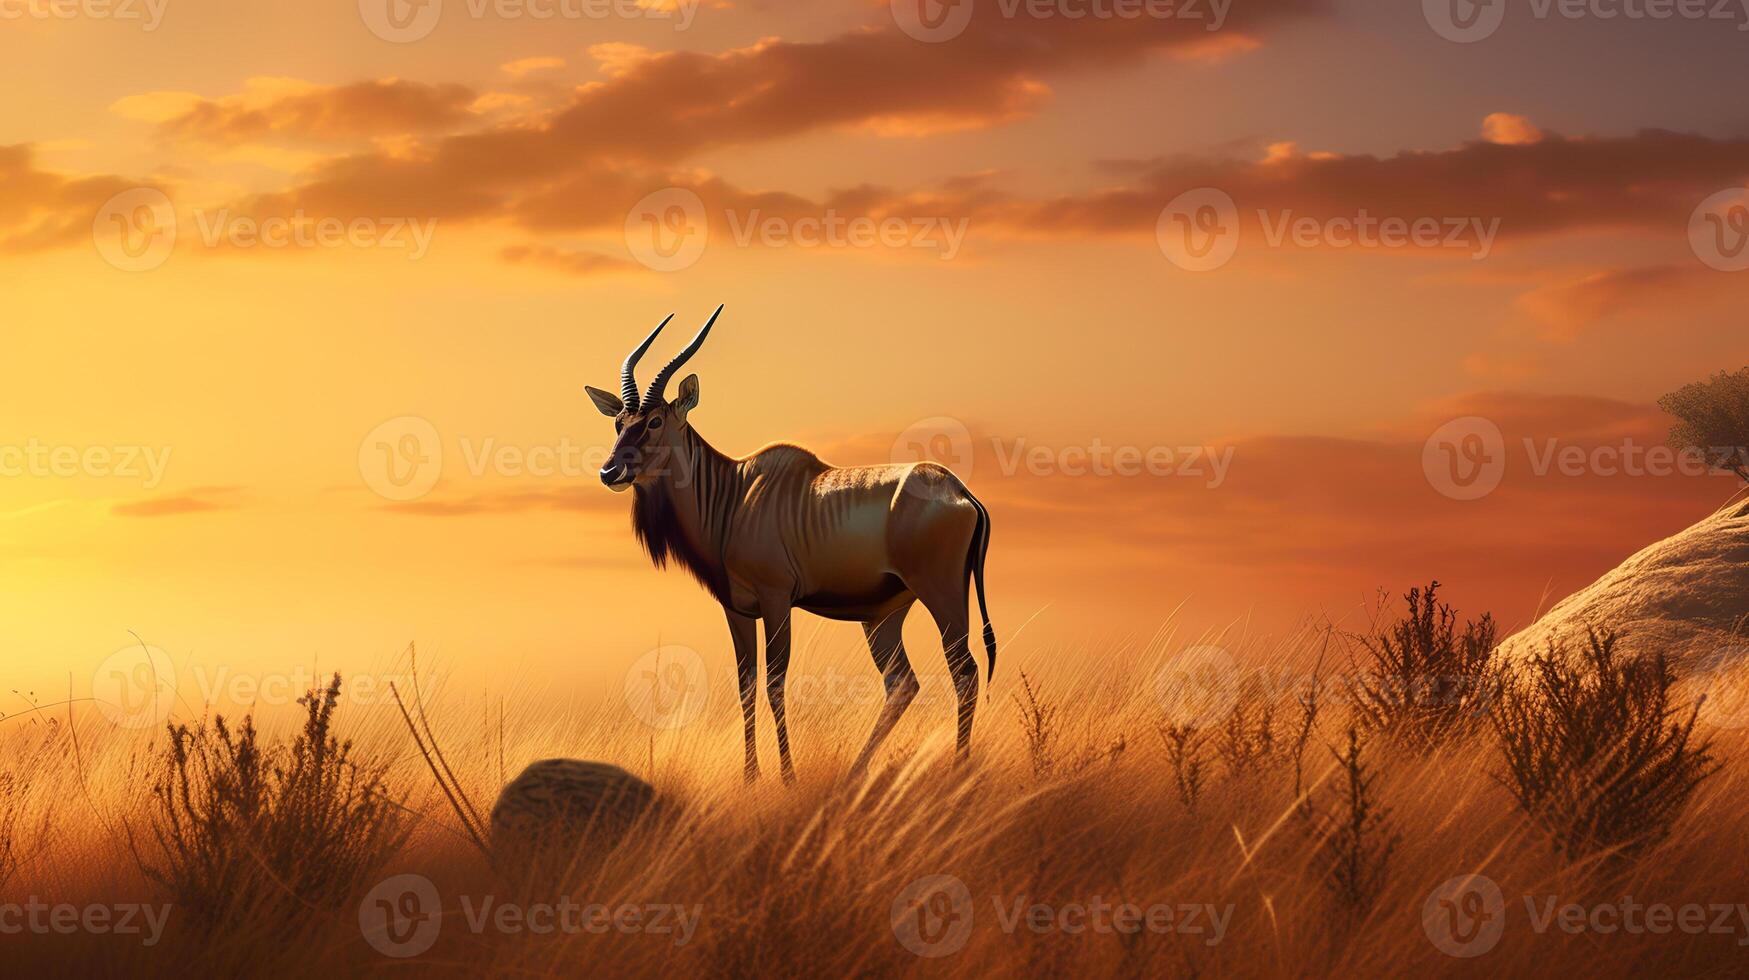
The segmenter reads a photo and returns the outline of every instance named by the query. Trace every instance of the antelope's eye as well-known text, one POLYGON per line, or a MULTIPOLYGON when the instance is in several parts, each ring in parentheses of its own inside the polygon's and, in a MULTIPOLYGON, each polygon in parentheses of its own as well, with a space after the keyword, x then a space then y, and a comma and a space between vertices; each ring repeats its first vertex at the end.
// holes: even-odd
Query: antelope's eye
POLYGON ((648 428, 652 430, 660 429, 662 426, 662 420, 660 416, 653 416, 648 423, 648 428))

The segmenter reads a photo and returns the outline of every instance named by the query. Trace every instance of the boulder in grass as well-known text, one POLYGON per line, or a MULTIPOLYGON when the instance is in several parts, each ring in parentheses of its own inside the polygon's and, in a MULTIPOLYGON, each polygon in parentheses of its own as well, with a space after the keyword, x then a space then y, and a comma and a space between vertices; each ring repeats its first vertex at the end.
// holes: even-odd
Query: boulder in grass
POLYGON ((583 871, 599 863, 639 822, 654 817, 661 807, 652 785, 612 764, 570 759, 546 759, 531 764, 504 788, 492 810, 490 834, 494 864, 508 877, 518 880, 583 871))
POLYGON ((1737 499, 1687 529, 1641 550, 1592 584, 1567 597, 1530 626, 1501 643, 1501 658, 1509 663, 1522 661, 1554 644, 1571 650, 1584 643, 1588 627, 1619 633, 1623 652, 1636 653, 1662 650, 1674 663, 1699 672, 1749 659, 1749 500, 1737 499))

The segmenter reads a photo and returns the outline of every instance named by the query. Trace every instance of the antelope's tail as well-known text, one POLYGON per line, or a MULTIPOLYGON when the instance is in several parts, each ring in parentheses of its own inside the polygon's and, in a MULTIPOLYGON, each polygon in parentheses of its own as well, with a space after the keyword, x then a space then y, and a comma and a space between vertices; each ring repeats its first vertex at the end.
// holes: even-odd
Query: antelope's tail
POLYGON ((968 491, 966 495, 978 512, 978 521, 967 559, 968 569, 975 585, 979 609, 983 623, 983 638, 987 656, 987 684, 992 680, 997 653, 995 633, 990 621, 985 592, 985 564, 991 535, 991 520, 987 509, 968 491))

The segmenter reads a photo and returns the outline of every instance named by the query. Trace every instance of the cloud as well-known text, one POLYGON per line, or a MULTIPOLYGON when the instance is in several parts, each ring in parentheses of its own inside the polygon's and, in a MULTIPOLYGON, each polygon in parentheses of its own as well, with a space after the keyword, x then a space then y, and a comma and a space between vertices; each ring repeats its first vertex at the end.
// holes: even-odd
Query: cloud
POLYGON ((400 514, 427 517, 459 517, 516 514, 538 511, 552 511, 594 514, 611 513, 628 514, 628 501, 597 486, 495 490, 459 496, 435 496, 413 501, 395 502, 382 505, 381 509, 400 514))
POLYGON ((1549 338, 1568 341, 1606 318, 1660 311, 1668 312, 1681 304, 1707 300, 1720 293, 1742 288, 1739 280, 1698 266, 1661 265, 1597 271, 1575 281, 1552 284, 1519 296, 1518 305, 1545 325, 1549 338))
POLYGON ((129 117, 158 122, 160 133, 170 138, 217 145, 263 142, 334 143, 454 130, 479 121, 470 109, 477 95, 470 87, 454 84, 432 85, 390 78, 338 86, 322 86, 296 79, 251 78, 241 94, 212 100, 185 93, 148 93, 119 100, 111 109, 129 117))
POLYGON ((143 185, 115 175, 68 176, 37 168, 33 146, 27 144, 0 146, 0 253, 26 253, 91 241, 93 222, 103 204, 117 194, 143 185))
POLYGON ((992 193, 983 200, 974 217, 1035 234, 1104 233, 1151 234, 1162 207, 1181 193, 1203 187, 1217 188, 1235 199, 1245 234, 1260 238, 1265 227, 1257 212, 1314 219, 1352 218, 1363 209, 1373 216, 1498 221, 1502 239, 1597 229, 1652 229, 1683 235, 1689 214, 1702 198, 1749 178, 1749 139, 1724 139, 1646 129, 1630 136, 1571 138, 1548 134, 1535 143, 1500 144, 1478 139, 1450 149, 1405 151, 1392 156, 1308 154, 1278 143, 1263 161, 1175 157, 1129 167, 1139 172, 1130 187, 1036 202, 992 193))
MULTIPOLYGON (((597 174, 638 172, 647 180, 703 150, 730 145, 765 142, 825 129, 858 127, 905 135, 998 123, 1037 109, 1048 92, 1040 79, 1047 74, 1101 70, 1138 61, 1153 52, 1202 49, 1209 42, 1206 24, 1181 18, 1132 20, 1004 17, 996 4, 978 4, 968 30, 948 43, 926 44, 905 35, 889 22, 818 41, 767 40, 717 53, 677 51, 654 53, 621 44, 590 49, 608 78, 578 87, 567 106, 510 124, 441 138, 410 153, 359 153, 329 162, 284 198, 339 214, 379 211, 386 196, 401 213, 463 217, 515 210, 521 200, 562 186, 583 187, 597 174)), ((1250 37, 1324 11, 1328 4, 1298 0, 1262 0, 1234 7, 1223 30, 1250 37)), ((629 201, 616 206, 622 219, 629 201)))
POLYGON ((617 272, 643 270, 642 266, 625 259, 590 251, 534 244, 509 246, 501 250, 500 257, 508 263, 549 268, 575 277, 585 277, 617 272))
POLYGON ((556 56, 534 56, 514 60, 500 65, 500 70, 510 75, 518 77, 533 73, 563 68, 566 63, 564 59, 556 56))
POLYGON ((1233 452, 1228 477, 1214 488, 1203 474, 1079 476, 1004 470, 987 433, 975 434, 971 466, 956 466, 995 515, 999 548, 1060 554, 1064 542, 1156 579, 1159 593, 1247 595, 1262 582, 1287 594, 1269 600, 1288 607, 1364 595, 1380 585, 1396 590, 1434 578, 1460 585, 1480 610, 1491 608, 1512 622, 1527 619, 1547 587, 1557 596, 1586 583, 1644 545, 1694 522, 1730 497, 1738 483, 1731 477, 1664 472, 1647 457, 1659 458, 1669 420, 1654 407, 1609 399, 1481 391, 1429 406, 1373 435, 1347 438, 1269 434, 1240 438, 1215 447, 1233 452), (1468 416, 1486 417, 1502 432, 1505 469, 1498 488, 1478 501, 1443 496, 1423 467, 1426 441, 1445 421, 1468 416))
POLYGON ((124 517, 156 517, 173 516, 221 510, 235 509, 240 505, 236 497, 242 488, 223 486, 195 487, 181 494, 157 497, 113 505, 110 513, 124 517))
MULTIPOLYGON (((1275 143, 1262 159, 1175 157, 1105 166, 1122 184, 1091 192, 1042 197, 1013 192, 995 174, 958 177, 929 188, 853 186, 814 197, 741 187, 704 172, 579 157, 554 162, 552 133, 523 128, 449 137, 430 154, 350 156, 324 165, 309 184, 249 205, 275 213, 353 214, 366 207, 461 222, 504 220, 536 232, 619 232, 635 202, 655 191, 677 187, 698 194, 714 234, 734 234, 727 215, 786 219, 826 215, 944 219, 973 229, 973 239, 1057 240, 1096 237, 1153 237, 1161 210, 1182 192, 1211 187, 1227 192, 1237 206, 1243 241, 1281 245, 1286 221, 1325 227, 1336 221, 1399 219, 1432 229, 1432 247, 1389 249, 1396 254, 1438 254, 1471 259, 1503 244, 1577 232, 1645 231, 1679 240, 1694 205, 1721 187, 1740 185, 1749 174, 1749 141, 1647 130, 1629 136, 1570 138, 1548 133, 1536 143, 1499 144, 1477 139, 1449 149, 1406 151, 1386 157, 1303 151, 1291 143, 1275 143)), ((638 155, 685 151, 647 133, 638 155)), ((590 129, 636 128, 630 121, 599 118, 590 129)))
POLYGON ((1542 131, 1523 116, 1501 112, 1496 112, 1485 117, 1483 124, 1483 137, 1487 142, 1499 145, 1525 145, 1539 142, 1544 136, 1542 131))

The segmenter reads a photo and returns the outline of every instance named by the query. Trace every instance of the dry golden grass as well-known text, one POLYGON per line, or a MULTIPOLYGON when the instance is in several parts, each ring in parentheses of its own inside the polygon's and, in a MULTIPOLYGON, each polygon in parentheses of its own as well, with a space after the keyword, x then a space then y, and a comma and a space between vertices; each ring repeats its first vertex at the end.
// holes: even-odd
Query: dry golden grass
MULTIPOLYGON (((508 712, 500 729, 496 696, 427 687, 425 704, 462 786, 484 810, 505 778, 535 759, 562 756, 610 760, 651 781, 684 816, 633 836, 573 891, 579 903, 683 906, 701 917, 689 941, 646 931, 541 935, 472 929, 462 901, 551 899, 511 894, 464 837, 391 704, 341 704, 335 722, 361 755, 384 763, 389 788, 419 815, 411 839, 376 876, 424 875, 442 898, 441 930, 431 949, 409 960, 386 957, 362 937, 359 896, 299 915, 244 914, 208 936, 172 911, 160 943, 119 935, 0 935, 0 960, 9 975, 53 967, 61 975, 205 976, 506 975, 866 975, 1105 974, 1282 976, 1513 975, 1728 975, 1749 961, 1741 842, 1749 838, 1749 738, 1702 715, 1723 769, 1699 788, 1667 840, 1633 859, 1565 862, 1495 777, 1501 758, 1486 726, 1430 751, 1395 748, 1380 738, 1362 747, 1379 841, 1394 840, 1369 906, 1346 904, 1328 882, 1331 841, 1312 828, 1341 825, 1350 774, 1338 763, 1351 718, 1333 683, 1300 759, 1310 802, 1296 800, 1293 751, 1302 715, 1294 700, 1315 662, 1329 680, 1348 668, 1347 646, 1314 631, 1271 646, 1221 639, 1252 684, 1246 744, 1220 747, 1230 696, 1199 717, 1207 743, 1194 812, 1183 804, 1168 725, 1185 719, 1185 702, 1161 695, 1154 678, 1190 644, 1170 637, 1104 652, 1011 649, 979 715, 973 765, 951 765, 952 695, 944 670, 925 652, 912 652, 926 688, 863 784, 843 776, 877 710, 873 684, 790 700, 801 782, 787 789, 776 778, 768 715, 761 713, 764 782, 742 785, 739 707, 730 691, 715 689, 700 720, 673 732, 640 724, 613 683, 589 712, 508 712), (1730 905, 1726 934, 1537 931, 1524 897, 1541 910, 1552 895, 1558 904, 1730 905), (1422 913, 1436 887, 1470 873, 1496 881, 1506 901, 1499 943, 1475 960, 1450 957, 1429 938, 1422 913), (1016 902, 1069 908, 1096 902, 1211 907, 1226 917, 1223 933, 1201 914, 1195 932, 1116 933, 1004 926, 1016 902), (957 951, 925 959, 905 947, 894 928, 895 901, 920 877, 957 877, 970 896, 970 933, 957 951), (1269 705, 1274 736, 1260 750, 1255 732, 1260 704, 1269 705)), ((152 768, 166 736, 114 729, 86 705, 13 715, 0 724, 0 830, 10 833, 17 865, 0 885, 0 905, 30 899, 76 905, 166 901, 130 857, 125 833, 147 821, 152 768)), ((296 708, 259 717, 264 740, 289 739, 298 720, 296 708)), ((968 910, 949 903, 947 920, 930 922, 947 929, 968 910)))

